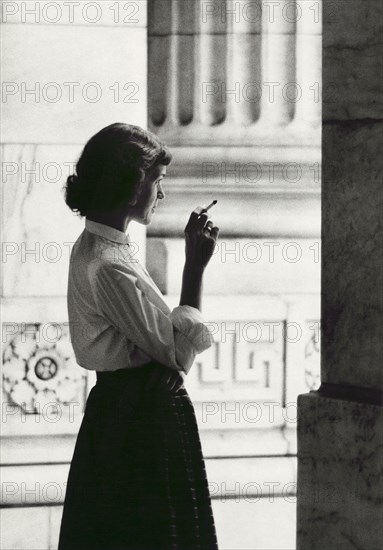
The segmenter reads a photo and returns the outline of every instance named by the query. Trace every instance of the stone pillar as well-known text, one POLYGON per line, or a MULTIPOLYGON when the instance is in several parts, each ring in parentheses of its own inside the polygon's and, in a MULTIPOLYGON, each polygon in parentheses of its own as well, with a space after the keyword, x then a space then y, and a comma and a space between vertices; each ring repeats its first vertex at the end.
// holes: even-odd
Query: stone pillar
POLYGON ((322 345, 321 386, 318 391, 298 396, 298 479, 297 550, 335 549, 340 550, 359 548, 370 550, 382 548, 383 533, 382 484, 383 443, 382 374, 382 285, 381 176, 383 169, 381 151, 383 126, 381 105, 377 101, 382 82, 381 47, 382 4, 376 0, 331 2, 324 0, 323 98, 322 279, 322 345))

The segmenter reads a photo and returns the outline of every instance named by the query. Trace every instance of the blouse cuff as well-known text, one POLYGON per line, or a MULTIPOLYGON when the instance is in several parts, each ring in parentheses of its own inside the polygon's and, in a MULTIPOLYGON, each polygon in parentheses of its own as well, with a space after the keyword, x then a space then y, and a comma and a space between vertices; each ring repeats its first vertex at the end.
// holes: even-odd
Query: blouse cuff
POLYGON ((214 343, 214 339, 199 310, 191 306, 183 305, 173 309, 169 316, 169 317, 173 324, 192 344, 196 350, 197 353, 201 353, 210 347, 214 343))

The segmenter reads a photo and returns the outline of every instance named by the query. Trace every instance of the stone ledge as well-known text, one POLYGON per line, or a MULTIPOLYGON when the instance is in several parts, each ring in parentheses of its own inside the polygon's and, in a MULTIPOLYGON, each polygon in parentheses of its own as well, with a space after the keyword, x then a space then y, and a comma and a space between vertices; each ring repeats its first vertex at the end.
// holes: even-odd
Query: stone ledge
POLYGON ((349 386, 336 384, 322 383, 316 394, 318 395, 333 399, 340 399, 340 400, 374 405, 383 406, 383 391, 375 388, 364 388, 353 386, 349 386))

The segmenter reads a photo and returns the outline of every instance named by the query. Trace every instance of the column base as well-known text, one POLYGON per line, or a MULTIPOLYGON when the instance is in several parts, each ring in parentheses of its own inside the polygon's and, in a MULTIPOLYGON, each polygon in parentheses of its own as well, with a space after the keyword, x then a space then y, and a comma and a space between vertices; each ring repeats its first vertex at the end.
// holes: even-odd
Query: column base
POLYGON ((298 396, 298 488, 297 511, 297 550, 349 550, 358 548, 365 550, 378 550, 383 548, 383 488, 382 477, 383 455, 383 407, 377 401, 376 392, 372 392, 370 404, 366 395, 361 399, 352 400, 349 394, 341 391, 336 397, 333 390, 331 396, 324 395, 325 387, 316 392, 298 396))

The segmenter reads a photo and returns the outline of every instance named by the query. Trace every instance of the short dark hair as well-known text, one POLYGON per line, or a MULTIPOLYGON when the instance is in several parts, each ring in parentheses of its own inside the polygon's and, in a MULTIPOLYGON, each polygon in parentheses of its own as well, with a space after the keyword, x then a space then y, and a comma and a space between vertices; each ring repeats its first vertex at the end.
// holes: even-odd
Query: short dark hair
POLYGON ((171 153, 159 140, 154 134, 137 126, 121 123, 116 123, 106 127, 93 136, 86 144, 76 166, 75 174, 69 176, 64 187, 65 201, 69 208, 81 217, 85 216, 90 209, 111 209, 128 203, 132 205, 136 204, 142 189, 142 185, 146 174, 158 165, 169 165, 172 159, 171 153))

